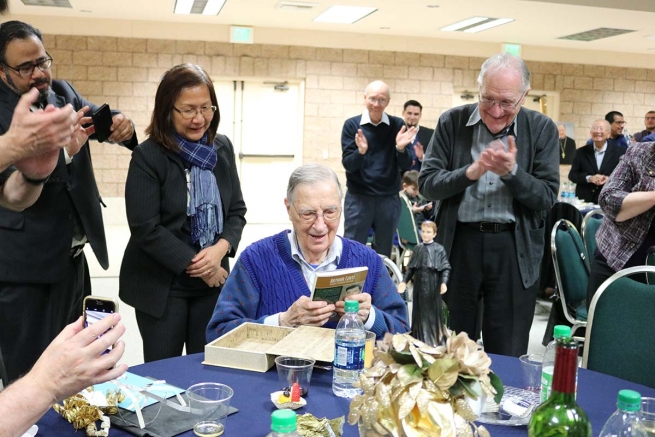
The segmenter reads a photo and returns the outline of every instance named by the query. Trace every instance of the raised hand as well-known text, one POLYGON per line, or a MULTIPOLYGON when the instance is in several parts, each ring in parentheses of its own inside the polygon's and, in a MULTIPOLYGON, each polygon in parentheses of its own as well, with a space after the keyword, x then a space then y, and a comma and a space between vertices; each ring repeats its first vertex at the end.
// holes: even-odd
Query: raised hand
POLYGON ((78 121, 75 126, 75 130, 70 142, 66 147, 66 151, 71 158, 78 153, 81 148, 87 141, 89 136, 95 132, 95 127, 92 125, 86 128, 82 126, 92 122, 92 117, 85 117, 84 114, 90 109, 87 105, 77 112, 77 117, 78 121))
POLYGON ((399 151, 404 151, 405 147, 410 144, 413 139, 416 135, 417 131, 416 127, 412 127, 408 129, 406 126, 403 126, 396 136, 396 146, 399 151))
POLYGON ((358 129, 358 130, 355 136, 355 143, 357 147, 360 154, 362 155, 366 154, 366 153, 368 149, 368 145, 367 140, 361 129, 358 129))
POLYGON ((424 148, 422 144, 421 143, 417 141, 414 146, 414 151, 416 156, 419 161, 423 161, 424 155, 424 148))
POLYGON ((133 126, 131 120, 123 114, 118 114, 112 117, 113 122, 110 128, 112 134, 109 136, 108 141, 115 143, 123 142, 130 139, 134 132, 133 126))
POLYGON ((488 170, 501 176, 505 176, 511 172, 516 162, 517 150, 515 140, 513 136, 508 136, 508 150, 504 151, 504 146, 501 147, 502 143, 498 140, 493 141, 480 155, 479 159, 484 167, 488 170))

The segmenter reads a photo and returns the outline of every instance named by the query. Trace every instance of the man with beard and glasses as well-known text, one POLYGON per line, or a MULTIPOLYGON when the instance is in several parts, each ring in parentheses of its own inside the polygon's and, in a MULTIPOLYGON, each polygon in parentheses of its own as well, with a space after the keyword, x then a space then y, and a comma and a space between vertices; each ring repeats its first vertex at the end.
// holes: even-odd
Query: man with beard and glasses
POLYGON ((406 148, 412 159, 412 164, 409 170, 413 170, 420 171, 424 155, 424 152, 428 145, 435 130, 419 125, 422 115, 422 106, 417 100, 408 100, 404 105, 402 114, 407 128, 415 127, 418 130, 411 142, 406 148))
POLYGON ((556 202, 559 185, 558 132, 554 122, 546 116, 521 106, 530 88, 530 71, 520 58, 504 53, 488 58, 482 65, 479 77, 479 102, 454 108, 441 115, 431 145, 426 152, 419 180, 421 193, 428 199, 442 201, 437 216, 438 230, 437 242, 445 246, 452 269, 448 285, 449 291, 444 297, 450 310, 450 327, 457 332, 463 331, 476 340, 479 336, 478 318, 480 301, 484 303, 482 323, 482 338, 487 352, 513 356, 526 354, 534 314, 540 267, 544 247, 545 215, 556 202))
MULTIPOLYGON (((9 381, 14 380, 31 367, 53 338, 69 323, 75 320, 81 313, 83 296, 90 294, 90 277, 82 249, 85 243, 89 242, 101 266, 106 269, 108 265, 108 257, 100 205, 102 201, 94 178, 90 148, 87 143, 87 137, 95 132, 93 126, 78 130, 72 141, 59 151, 57 165, 50 174, 22 177, 29 184, 42 187, 41 195, 32 206, 21 212, 0 208, 0 307, 0 348, 3 353, 9 381)), ((10 21, 0 25, 0 134, 10 131, 10 124, 22 95, 38 91, 39 97, 32 107, 32 111, 49 111, 50 106, 61 108, 71 104, 83 124, 91 122, 90 114, 98 108, 81 97, 69 83, 52 79, 50 70, 53 60, 45 50, 41 32, 28 24, 17 21, 10 21)), ((131 149, 138 144, 132 123, 127 117, 114 110, 109 141, 122 144, 131 149)), ((13 166, 4 171, 0 177, 6 179, 17 169, 13 166)))

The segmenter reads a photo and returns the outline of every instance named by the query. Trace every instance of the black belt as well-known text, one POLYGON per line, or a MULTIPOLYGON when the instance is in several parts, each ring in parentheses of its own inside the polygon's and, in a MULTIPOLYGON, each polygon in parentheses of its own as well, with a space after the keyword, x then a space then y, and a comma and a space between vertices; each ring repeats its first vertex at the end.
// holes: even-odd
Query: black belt
POLYGON ((515 223, 506 223, 484 222, 456 222, 460 225, 469 227, 474 228, 483 233, 496 233, 506 231, 513 230, 515 226, 515 223))
POLYGON ((78 245, 71 248, 71 250, 70 254, 71 258, 75 258, 81 254, 82 254, 84 246, 84 244, 80 245, 78 245))

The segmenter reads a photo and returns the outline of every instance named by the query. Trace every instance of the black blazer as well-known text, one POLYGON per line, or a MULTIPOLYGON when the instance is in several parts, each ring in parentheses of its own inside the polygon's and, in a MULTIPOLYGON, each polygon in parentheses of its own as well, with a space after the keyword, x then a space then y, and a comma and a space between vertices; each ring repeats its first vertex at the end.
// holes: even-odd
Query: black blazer
POLYGON ((569 180, 576 184, 576 196, 580 199, 597 204, 599 195, 602 187, 586 181, 586 176, 591 176, 597 174, 609 176, 617 166, 626 149, 608 143, 601 165, 600 169, 598 169, 594 152, 594 143, 584 146, 576 150, 571 168, 569 174, 569 180))
MULTIPOLYGON (((71 164, 66 165, 63 151, 60 152, 58 164, 45 185, 39 198, 33 206, 21 212, 0 208, 0 281, 32 283, 53 283, 61 279, 70 255, 73 233, 74 214, 77 214, 92 248, 101 266, 106 270, 109 265, 101 207, 102 200, 95 180, 91 157, 91 148, 87 142, 74 157, 71 164)), ((64 81, 52 80, 52 92, 47 102, 58 108, 70 103, 76 111, 87 105, 92 113, 97 106, 83 99, 70 84, 64 81)), ((0 135, 9 129, 14 109, 20 97, 0 81, 0 135)), ((122 145, 132 149, 138 144, 136 134, 122 145)), ((3 172, 3 178, 8 177, 15 169, 11 167, 3 172)), ((112 111, 114 115, 119 111, 112 111)))
MULTIPOLYGON (((183 227, 187 218, 187 186, 184 163, 177 154, 165 148, 149 138, 134 150, 129 168, 125 191, 126 211, 131 234, 122 262, 119 282, 120 286, 119 295, 121 300, 137 309, 155 317, 161 317, 164 313, 166 301, 174 279, 184 271, 199 250, 192 249, 186 242, 183 227)), ((224 225, 220 238, 226 239, 231 245, 231 251, 223 258, 221 266, 229 271, 228 256, 233 257, 239 244, 245 223, 246 206, 242 194, 237 172, 232 144, 226 136, 217 135, 213 143, 219 157, 214 171, 223 207, 224 225)))

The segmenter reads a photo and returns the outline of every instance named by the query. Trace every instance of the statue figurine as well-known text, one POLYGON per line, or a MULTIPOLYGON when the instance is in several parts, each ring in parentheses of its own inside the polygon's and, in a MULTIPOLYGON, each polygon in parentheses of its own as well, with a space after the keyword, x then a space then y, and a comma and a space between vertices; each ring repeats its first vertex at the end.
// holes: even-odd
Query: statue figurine
POLYGON ((433 241, 437 234, 437 225, 431 221, 426 221, 421 224, 421 238, 423 242, 418 244, 414 249, 403 280, 398 287, 398 292, 403 293, 406 288, 406 283, 413 278, 413 305, 411 329, 411 336, 431 346, 445 345, 448 334, 446 323, 444 317, 442 296, 447 290, 447 283, 451 269, 446 252, 443 246, 433 241))

